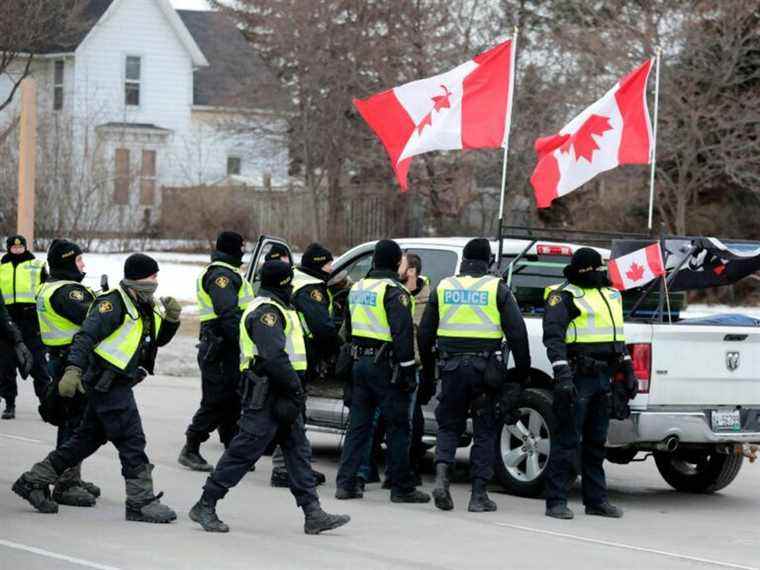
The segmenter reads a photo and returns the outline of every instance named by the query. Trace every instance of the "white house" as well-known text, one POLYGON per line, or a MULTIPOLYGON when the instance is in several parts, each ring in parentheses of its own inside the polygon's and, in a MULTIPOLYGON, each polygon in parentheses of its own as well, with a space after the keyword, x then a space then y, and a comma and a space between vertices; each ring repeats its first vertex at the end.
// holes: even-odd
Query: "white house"
MULTIPOLYGON (((211 184, 224 180, 241 180, 251 184, 280 186, 287 182, 288 154, 283 121, 276 118, 267 105, 252 95, 256 85, 275 83, 233 22, 215 11, 175 11, 168 0, 88 0, 86 8, 90 19, 80 37, 67 47, 53 47, 38 56, 32 69, 38 85, 39 136, 41 153, 55 155, 58 164, 62 146, 72 146, 65 154, 78 173, 66 175, 68 182, 48 191, 52 201, 64 202, 68 194, 83 192, 85 200, 70 199, 70 211, 83 213, 85 203, 100 201, 101 207, 89 211, 87 220, 65 222, 94 229, 109 229, 128 220, 132 230, 148 227, 156 221, 161 202, 160 187, 211 184), (93 200, 93 193, 106 200, 93 200), (82 182, 72 184, 72 177, 82 182)), ((0 125, 9 123, 19 110, 13 105, 0 114, 0 125)), ((46 184, 57 178, 42 164, 46 184)), ((8 81, 0 77, 0 97, 7 93, 8 81)))

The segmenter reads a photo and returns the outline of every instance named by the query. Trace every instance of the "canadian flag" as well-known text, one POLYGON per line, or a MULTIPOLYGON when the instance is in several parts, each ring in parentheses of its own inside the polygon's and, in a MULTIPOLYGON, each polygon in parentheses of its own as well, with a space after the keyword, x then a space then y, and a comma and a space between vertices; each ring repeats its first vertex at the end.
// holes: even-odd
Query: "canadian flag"
POLYGON ((408 189, 407 176, 412 157, 435 150, 446 150, 503 147, 507 131, 509 94, 513 84, 513 45, 511 39, 442 74, 411 82, 380 93, 363 100, 354 99, 354 105, 385 147, 402 190, 408 189))
POLYGON ((654 279, 666 273, 661 250, 659 242, 614 259, 610 260, 608 264, 608 274, 613 286, 619 290, 625 290, 646 285, 654 279))
POLYGON ((621 80, 601 98, 586 109, 560 130, 559 134, 538 139, 535 145, 538 162, 531 178, 538 208, 549 207, 554 199, 569 193, 586 183, 598 174, 624 164, 646 164, 651 161, 652 129, 646 102, 646 89, 647 81, 654 59, 646 62, 621 80))

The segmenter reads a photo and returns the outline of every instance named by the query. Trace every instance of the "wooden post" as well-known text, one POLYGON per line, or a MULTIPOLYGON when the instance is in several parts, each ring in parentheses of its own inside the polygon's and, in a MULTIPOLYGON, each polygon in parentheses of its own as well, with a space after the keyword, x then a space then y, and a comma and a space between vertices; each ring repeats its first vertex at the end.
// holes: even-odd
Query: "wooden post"
POLYGON ((37 127, 36 81, 31 78, 25 78, 21 86, 21 106, 19 164, 19 190, 17 232, 26 237, 29 250, 33 250, 34 232, 36 159, 37 127))

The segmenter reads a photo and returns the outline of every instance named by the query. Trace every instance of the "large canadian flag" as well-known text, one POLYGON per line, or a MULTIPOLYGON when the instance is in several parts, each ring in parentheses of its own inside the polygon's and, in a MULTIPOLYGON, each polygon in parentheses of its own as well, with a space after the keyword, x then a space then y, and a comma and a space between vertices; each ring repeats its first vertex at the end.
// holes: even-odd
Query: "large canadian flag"
POLYGON ((429 151, 502 147, 505 143, 505 135, 508 131, 509 93, 513 83, 513 47, 511 39, 483 53, 445 73, 408 83, 380 93, 363 100, 354 99, 355 106, 386 148, 399 183, 404 191, 408 188, 407 176, 412 157, 429 151))
POLYGON ((652 129, 646 102, 646 90, 647 80, 654 60, 649 60, 621 80, 600 99, 595 102, 554 135, 536 140, 535 146, 538 162, 531 178, 538 208, 550 207, 552 200, 571 192, 587 182, 600 173, 614 168, 622 164, 646 164, 650 162, 650 153, 652 142, 652 129))
POLYGON ((660 243, 655 243, 646 247, 614 259, 610 260, 608 264, 608 274, 613 286, 619 290, 625 290, 646 285, 654 279, 666 273, 660 243))

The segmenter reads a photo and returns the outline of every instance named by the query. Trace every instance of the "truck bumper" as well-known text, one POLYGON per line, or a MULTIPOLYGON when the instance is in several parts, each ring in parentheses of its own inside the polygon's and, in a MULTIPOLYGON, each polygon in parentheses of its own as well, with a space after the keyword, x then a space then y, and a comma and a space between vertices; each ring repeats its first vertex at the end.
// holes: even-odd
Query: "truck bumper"
POLYGON ((608 439, 608 446, 617 447, 637 443, 659 443, 671 437, 677 437, 680 443, 693 443, 697 444, 712 443, 760 443, 760 429, 756 422, 752 422, 748 430, 732 432, 716 432, 712 429, 707 412, 697 411, 678 412, 674 411, 659 411, 655 412, 643 411, 633 411, 629 419, 622 421, 611 421, 608 439))

